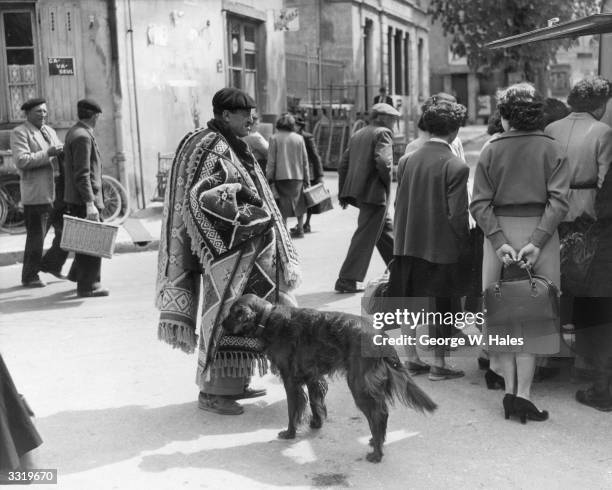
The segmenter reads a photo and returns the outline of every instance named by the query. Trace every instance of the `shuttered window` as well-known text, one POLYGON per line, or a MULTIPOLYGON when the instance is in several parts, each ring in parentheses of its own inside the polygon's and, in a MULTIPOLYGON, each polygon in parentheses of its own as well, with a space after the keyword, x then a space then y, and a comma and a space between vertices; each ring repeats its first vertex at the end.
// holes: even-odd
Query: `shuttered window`
POLYGON ((34 23, 34 9, 2 10, 0 12, 1 21, 0 26, 1 59, 2 85, 0 89, 2 99, 0 103, 0 122, 18 122, 24 120, 24 115, 20 108, 24 101, 40 95, 39 84, 39 72, 34 23))

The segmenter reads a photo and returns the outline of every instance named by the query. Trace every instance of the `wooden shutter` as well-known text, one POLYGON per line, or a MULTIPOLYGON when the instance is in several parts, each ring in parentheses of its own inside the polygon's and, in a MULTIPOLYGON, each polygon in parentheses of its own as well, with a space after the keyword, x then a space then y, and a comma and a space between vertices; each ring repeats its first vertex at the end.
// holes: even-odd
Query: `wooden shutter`
POLYGON ((80 8, 77 2, 65 1, 41 6, 39 11, 42 60, 42 72, 49 112, 49 122, 56 127, 68 127, 77 120, 76 102, 84 96, 84 79, 80 8), (65 58, 71 56, 74 60, 74 75, 49 75, 49 58, 65 58))

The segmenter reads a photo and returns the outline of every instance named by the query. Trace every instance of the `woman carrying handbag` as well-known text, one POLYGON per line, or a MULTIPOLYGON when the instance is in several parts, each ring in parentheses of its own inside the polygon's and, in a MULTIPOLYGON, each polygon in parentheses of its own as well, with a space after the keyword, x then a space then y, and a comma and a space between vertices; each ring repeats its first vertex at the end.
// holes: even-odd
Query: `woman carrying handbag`
MULTIPOLYGON (((521 267, 531 267, 534 274, 544 277, 556 285, 560 284, 560 258, 557 228, 568 209, 567 198, 569 179, 567 164, 557 143, 541 131, 543 102, 533 86, 522 83, 511 86, 498 94, 498 106, 505 132, 489 144, 481 154, 475 174, 473 196, 470 210, 486 237, 483 249, 483 290, 500 279, 503 266, 521 262, 521 267)), ((558 320, 518 321, 510 318, 506 325, 487 325, 487 315, 485 311, 485 341, 491 357, 501 369, 505 383, 505 395, 503 405, 506 416, 517 415, 523 422, 528 419, 540 421, 548 419, 548 412, 539 410, 531 401, 531 390, 537 355, 552 355, 559 351, 560 345, 558 320), (512 342, 490 342, 490 338, 501 339, 517 339, 512 342)))

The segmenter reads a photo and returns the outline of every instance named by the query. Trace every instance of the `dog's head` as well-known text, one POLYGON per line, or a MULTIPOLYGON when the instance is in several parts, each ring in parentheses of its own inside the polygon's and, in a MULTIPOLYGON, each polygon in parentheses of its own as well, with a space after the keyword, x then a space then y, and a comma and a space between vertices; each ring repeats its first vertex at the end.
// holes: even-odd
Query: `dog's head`
POLYGON ((272 304, 253 294, 247 294, 237 299, 231 306, 228 314, 222 324, 225 331, 230 335, 243 336, 254 336, 256 332, 263 313, 267 306, 272 304))

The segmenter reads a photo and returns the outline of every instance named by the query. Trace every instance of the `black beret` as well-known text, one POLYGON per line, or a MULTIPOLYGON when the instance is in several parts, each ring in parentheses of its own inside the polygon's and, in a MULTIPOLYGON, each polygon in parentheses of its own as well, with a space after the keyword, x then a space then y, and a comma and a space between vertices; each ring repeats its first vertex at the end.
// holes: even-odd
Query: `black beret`
POLYGON ((220 112, 224 110, 230 110, 251 109, 256 107, 255 100, 246 93, 241 90, 234 88, 223 88, 214 95, 212 101, 214 112, 220 112))
POLYGON ((27 111, 41 104, 46 103, 46 99, 42 98, 32 98, 23 103, 20 110, 27 111))
POLYGON ((98 113, 102 113, 102 110, 98 103, 91 99, 81 99, 83 100, 79 100, 77 104, 77 108, 87 109, 88 110, 98 113))

